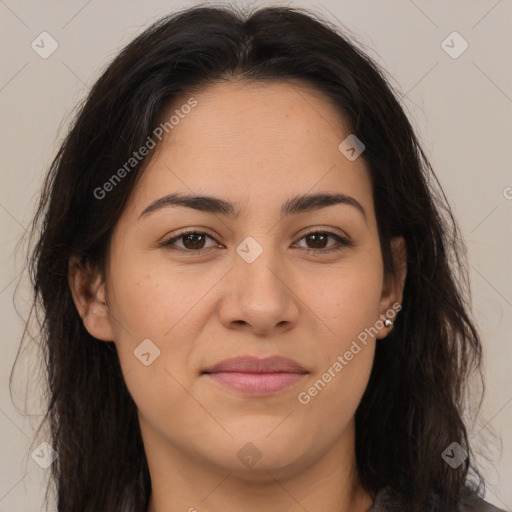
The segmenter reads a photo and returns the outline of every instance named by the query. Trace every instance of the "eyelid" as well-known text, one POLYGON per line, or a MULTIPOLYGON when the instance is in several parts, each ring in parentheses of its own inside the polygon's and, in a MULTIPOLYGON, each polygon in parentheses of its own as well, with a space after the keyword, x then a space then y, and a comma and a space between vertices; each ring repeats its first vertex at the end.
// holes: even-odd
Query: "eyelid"
POLYGON ((328 236, 326 237, 334 238, 338 243, 329 247, 316 249, 304 248, 300 248, 309 255, 318 256, 335 253, 347 248, 354 247, 356 245, 350 238, 350 237, 344 234, 342 235, 334 232, 329 229, 315 227, 317 228, 312 228, 307 231, 300 234, 297 241, 293 245, 300 243, 303 239, 312 234, 323 234, 328 236))
POLYGON ((188 234, 198 233, 201 234, 205 234, 211 237, 211 238, 215 238, 216 235, 213 235, 211 231, 207 228, 196 226, 190 226, 190 227, 178 229, 168 241, 175 239, 188 234))
MULTIPOLYGON (((176 232, 171 237, 159 244, 162 247, 170 247, 172 243, 187 235, 192 234, 203 234, 210 238, 220 245, 213 234, 206 228, 191 226, 193 227, 184 228, 180 229, 176 232)), ((200 254, 200 253, 213 248, 202 249, 195 251, 179 248, 174 249, 179 252, 196 253, 200 254)))
POLYGON ((344 239, 349 243, 352 239, 345 233, 337 228, 326 226, 324 227, 320 226, 318 227, 308 228, 305 232, 301 232, 298 236, 301 238, 310 234, 317 233, 323 233, 328 234, 334 236, 338 236, 344 239), (340 233, 336 233, 332 231, 334 229, 342 232, 340 233))

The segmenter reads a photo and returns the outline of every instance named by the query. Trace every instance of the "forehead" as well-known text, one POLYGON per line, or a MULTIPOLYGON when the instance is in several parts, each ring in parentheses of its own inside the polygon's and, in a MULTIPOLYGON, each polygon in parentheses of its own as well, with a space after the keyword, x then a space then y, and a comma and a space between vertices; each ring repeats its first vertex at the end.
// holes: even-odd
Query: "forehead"
POLYGON ((142 204, 172 191, 206 193, 217 196, 229 196, 232 201, 245 204, 249 194, 258 195, 260 203, 296 194, 329 190, 356 195, 364 202, 371 193, 371 181, 363 158, 350 161, 339 151, 339 144, 350 134, 350 130, 334 104, 320 92, 308 85, 295 82, 216 82, 198 93, 179 96, 164 113, 162 120, 163 124, 174 116, 173 126, 154 150, 151 160, 135 190, 136 202, 142 204), (192 109, 184 108, 192 97, 197 103, 192 109))
MULTIPOLYGON (((213 83, 194 96, 198 104, 187 117, 193 120, 186 123, 181 121, 168 138, 170 144, 190 144, 199 139, 212 145, 219 145, 236 150, 243 143, 246 150, 251 148, 250 142, 255 136, 260 147, 272 148, 283 143, 290 147, 294 146, 294 139, 308 138, 311 142, 329 144, 336 141, 347 129, 345 122, 330 99, 311 86, 299 81, 280 82, 276 81, 264 82, 230 81, 213 83)), ((183 95, 175 100, 167 110, 165 118, 186 103, 191 95, 183 95)))

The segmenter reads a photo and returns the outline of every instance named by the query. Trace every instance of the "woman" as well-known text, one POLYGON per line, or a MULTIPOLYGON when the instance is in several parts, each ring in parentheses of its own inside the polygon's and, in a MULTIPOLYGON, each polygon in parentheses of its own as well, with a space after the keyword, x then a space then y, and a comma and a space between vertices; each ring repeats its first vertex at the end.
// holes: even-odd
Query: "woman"
POLYGON ((80 111, 49 172, 33 227, 42 228, 30 261, 36 298, 43 308, 49 403, 47 416, 57 457, 52 467, 60 511, 319 511, 498 511, 478 497, 484 484, 474 465, 462 413, 468 372, 480 368, 481 344, 465 302, 464 290, 463 243, 446 201, 411 126, 381 70, 336 29, 302 9, 262 8, 247 16, 226 8, 198 7, 161 19, 126 47, 100 77, 80 111), (471 472, 479 478, 479 486, 469 484, 471 472))

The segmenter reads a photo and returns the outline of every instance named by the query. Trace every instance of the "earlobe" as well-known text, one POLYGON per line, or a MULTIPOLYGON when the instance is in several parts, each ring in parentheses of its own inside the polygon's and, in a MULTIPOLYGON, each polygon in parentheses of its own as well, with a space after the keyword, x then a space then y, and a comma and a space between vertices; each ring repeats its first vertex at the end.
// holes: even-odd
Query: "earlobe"
POLYGON ((99 271, 90 267, 91 266, 81 264, 77 257, 71 257, 69 261, 68 270, 68 281, 75 306, 87 331, 94 337, 103 341, 113 341, 113 334, 111 318, 109 312, 106 297, 105 283, 99 271))

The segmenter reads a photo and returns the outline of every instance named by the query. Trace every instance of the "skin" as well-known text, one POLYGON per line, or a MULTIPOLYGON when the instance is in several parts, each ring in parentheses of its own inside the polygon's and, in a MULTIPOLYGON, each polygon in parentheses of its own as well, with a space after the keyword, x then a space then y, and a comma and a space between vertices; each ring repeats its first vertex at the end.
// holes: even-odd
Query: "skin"
MULTIPOLYGON (((362 157, 350 162, 337 147, 351 133, 326 97, 314 89, 297 82, 248 83, 233 81, 214 84, 194 96, 198 103, 161 142, 133 192, 113 234, 105 276, 70 265, 69 280, 77 308, 87 329, 96 339, 115 342, 128 388, 137 406, 152 483, 152 494, 148 512, 217 511, 367 511, 373 499, 360 487, 355 464, 355 413, 370 376, 377 338, 385 338, 391 329, 384 326, 308 404, 301 404, 296 396, 309 388, 349 349, 354 339, 401 300, 406 271, 404 239, 396 238, 392 245, 397 275, 384 276, 369 172, 362 157), (239 355, 280 355, 297 361, 309 372, 294 387, 266 397, 249 396, 213 383, 200 372, 210 365, 239 355), (141 212, 153 201, 172 192, 212 195, 235 203, 241 214, 236 219, 183 207, 166 207, 140 218, 141 212), (301 193, 338 192, 353 197, 364 207, 366 218, 354 207, 340 204, 281 218, 279 210, 288 199, 301 193), (355 245, 325 254, 309 254, 305 251, 338 246, 334 237, 321 242, 305 236, 308 229, 346 237, 355 245), (190 243, 182 238, 175 242, 176 249, 189 250, 191 256, 158 244, 176 237, 180 228, 194 228, 212 237, 190 243), (250 235, 264 250, 254 262, 248 263, 236 253, 237 246, 250 235), (146 367, 133 352, 148 337, 160 349, 160 356, 146 367), (260 461, 246 468, 236 454, 250 441, 261 455, 260 461), (205 254, 191 254, 203 247, 205 254)), ((191 96, 183 96, 170 108, 166 119, 191 96)))

